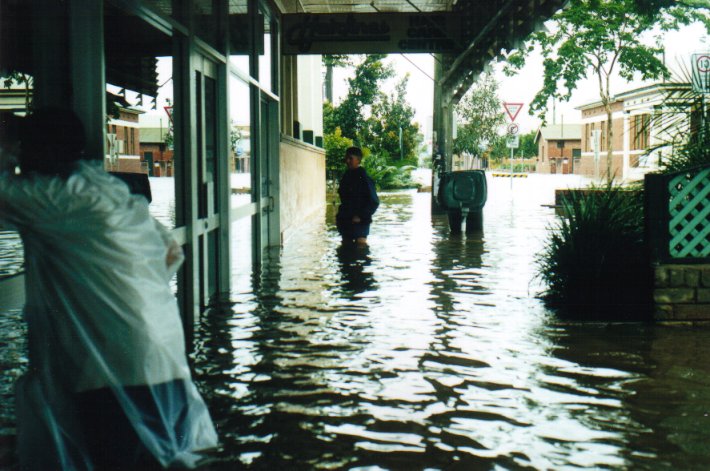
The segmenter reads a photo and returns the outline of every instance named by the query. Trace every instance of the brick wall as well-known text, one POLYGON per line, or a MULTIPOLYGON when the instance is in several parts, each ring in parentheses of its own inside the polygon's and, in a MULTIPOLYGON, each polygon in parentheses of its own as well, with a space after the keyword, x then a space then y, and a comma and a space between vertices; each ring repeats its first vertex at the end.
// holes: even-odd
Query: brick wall
MULTIPOLYGON (((590 176, 594 176, 595 172, 594 157, 588 154, 587 155, 583 155, 575 169, 575 173, 590 176)), ((620 177, 623 171, 623 156, 620 154, 613 155, 611 170, 613 176, 620 177)), ((607 152, 600 153, 599 166, 600 176, 606 175, 607 169, 607 152)))
POLYGON ((654 291, 655 313, 655 319, 663 321, 670 320, 692 321, 697 320, 710 320, 710 264, 701 264, 697 265, 661 265, 655 268, 655 287, 654 291))

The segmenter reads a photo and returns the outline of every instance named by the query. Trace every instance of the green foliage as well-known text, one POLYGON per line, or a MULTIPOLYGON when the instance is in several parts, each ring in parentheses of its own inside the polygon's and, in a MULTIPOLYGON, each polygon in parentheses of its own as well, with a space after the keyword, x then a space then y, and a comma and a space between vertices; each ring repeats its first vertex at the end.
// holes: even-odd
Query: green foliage
POLYGON ((478 155, 490 144, 495 142, 498 137, 498 131, 505 122, 502 104, 497 95, 499 83, 490 75, 483 75, 480 79, 466 94, 456 107, 457 113, 461 122, 457 131, 457 136, 453 144, 455 153, 467 153, 473 155, 478 155))
POLYGON ((334 106, 328 101, 323 102, 323 128, 324 134, 330 134, 334 133, 337 126, 334 115, 334 106))
POLYGON ((353 140, 343 136, 340 128, 336 127, 333 133, 326 133, 324 136, 324 146, 326 153, 326 177, 328 181, 335 182, 344 170, 344 160, 346 148, 353 146, 353 140))
POLYGON ((507 143, 506 136, 496 136, 492 142, 490 146, 489 155, 489 159, 493 162, 498 162, 504 159, 509 158, 510 154, 510 150, 505 143, 507 143))
POLYGON ((337 107, 328 101, 323 104, 324 140, 326 153, 327 179, 333 183, 344 171, 343 159, 345 149, 352 145, 359 145, 363 150, 364 158, 362 164, 380 189, 410 188, 416 186, 411 178, 411 172, 417 162, 419 150, 423 139, 417 124, 413 122, 415 112, 406 100, 407 76, 403 77, 396 86, 393 94, 389 95, 379 92, 381 82, 393 76, 394 72, 391 66, 385 66, 382 60, 386 55, 368 55, 355 68, 355 75, 349 82, 348 94, 337 107), (363 113, 367 105, 371 106, 370 115, 366 118, 363 113))
POLYGON ((371 153, 363 159, 362 165, 375 183, 378 189, 396 189, 411 188, 415 186, 411 178, 411 171, 417 167, 410 165, 391 165, 392 157, 385 151, 381 151, 377 153, 371 153))
MULTIPOLYGON (((648 122, 648 126, 653 128, 656 144, 647 150, 647 154, 656 153, 667 155, 661 162, 662 172, 677 172, 700 166, 710 165, 710 105, 703 95, 693 90, 689 84, 692 79, 692 73, 688 64, 681 63, 672 82, 664 84, 664 95, 653 119, 648 122)), ((650 129, 642 128, 641 132, 650 133, 650 129)))
POLYGON ((32 76, 22 72, 13 70, 8 72, 8 75, 4 76, 0 79, 3 83, 4 88, 11 89, 15 83, 20 85, 24 88, 25 94, 25 109, 29 111, 31 109, 33 102, 33 97, 32 93, 34 80, 32 76))
POLYGON ((342 103, 333 109, 333 120, 341 129, 344 136, 353 138, 356 142, 365 126, 365 119, 363 112, 365 106, 373 104, 378 94, 380 82, 395 75, 391 66, 385 66, 382 61, 386 56, 381 54, 367 55, 364 60, 355 67, 355 76, 349 80, 349 91, 342 103))
POLYGON ((688 141, 678 147, 668 160, 663 163, 664 172, 675 172, 687 170, 691 168, 710 165, 710 127, 706 122, 703 131, 691 135, 688 141))
POLYGON ((538 146, 535 142, 537 131, 531 131, 531 132, 524 134, 520 136, 520 148, 516 150, 515 154, 519 157, 529 158, 530 157, 536 157, 538 154, 538 146))
POLYGON ((415 112, 411 105, 406 101, 406 87, 410 76, 406 75, 396 86, 393 95, 380 94, 373 104, 371 116, 366 120, 361 139, 370 148, 379 153, 389 156, 392 161, 400 161, 399 164, 417 164, 417 152, 423 138, 419 131, 419 125, 413 122, 415 112))
POLYGON ((694 8, 690 2, 673 2, 662 0, 572 0, 553 17, 554 25, 553 29, 534 32, 523 47, 509 56, 506 72, 512 74, 524 65, 526 56, 537 46, 541 48, 544 59, 544 81, 542 89, 537 93, 530 107, 530 114, 538 113, 544 122, 548 100, 553 99, 568 101, 579 80, 586 78, 590 73, 598 77, 600 97, 604 105, 609 102, 611 95, 609 79, 615 73, 628 80, 638 76, 644 79, 655 79, 668 76, 668 71, 660 59, 662 51, 660 44, 661 32, 676 29, 681 25, 700 20, 710 29, 710 18, 707 10, 694 8), (650 35, 654 41, 650 46, 642 40, 650 35))
POLYGON ((624 189, 609 182, 606 186, 574 191, 564 198, 563 215, 550 229, 551 233, 543 251, 536 258, 538 275, 548 286, 543 296, 548 305, 559 308, 559 313, 563 317, 592 320, 626 320, 642 318, 648 314, 652 283, 650 266, 643 239, 643 196, 639 189, 632 190, 624 189))

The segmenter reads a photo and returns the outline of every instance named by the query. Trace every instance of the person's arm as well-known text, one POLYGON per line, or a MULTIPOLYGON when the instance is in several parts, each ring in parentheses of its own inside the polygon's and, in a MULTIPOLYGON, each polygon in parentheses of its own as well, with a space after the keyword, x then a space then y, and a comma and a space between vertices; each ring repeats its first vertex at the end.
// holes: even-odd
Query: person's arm
POLYGON ((379 206, 380 202, 377 194, 375 185, 373 180, 368 176, 365 179, 367 186, 368 199, 368 203, 364 210, 366 212, 365 216, 369 218, 375 213, 379 206))
POLYGON ((379 199, 377 195, 374 182, 367 174, 362 181, 361 192, 367 196, 365 204, 360 208, 358 210, 358 214, 354 215, 351 221, 356 224, 361 222, 364 220, 368 222, 379 206, 379 199))
POLYGON ((182 248, 175 239, 170 232, 165 226, 155 219, 153 220, 161 237, 167 248, 166 261, 166 267, 171 278, 177 271, 184 261, 184 254, 182 248))

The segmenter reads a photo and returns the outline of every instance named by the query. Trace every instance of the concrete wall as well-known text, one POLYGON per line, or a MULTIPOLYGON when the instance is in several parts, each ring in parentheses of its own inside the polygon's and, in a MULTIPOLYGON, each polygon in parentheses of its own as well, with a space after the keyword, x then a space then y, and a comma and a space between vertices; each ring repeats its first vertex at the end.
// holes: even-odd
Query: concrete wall
POLYGON ((281 215, 280 219, 282 240, 286 241, 298 227, 309 219, 323 213, 326 201, 325 154, 325 150, 304 143, 282 134, 280 146, 280 199, 281 215))
MULTIPOLYGON (((301 131, 311 131, 314 138, 323 136, 323 118, 322 114, 323 106, 323 97, 322 86, 323 82, 322 59, 320 55, 303 55, 297 56, 298 66, 298 120, 301 124, 301 131)), ((306 139, 302 134, 301 138, 306 139)), ((315 143, 314 139, 311 144, 315 143)))
POLYGON ((710 264, 699 264, 697 265, 661 265, 655 268, 655 285, 654 289, 655 319, 661 321, 710 321, 710 264))

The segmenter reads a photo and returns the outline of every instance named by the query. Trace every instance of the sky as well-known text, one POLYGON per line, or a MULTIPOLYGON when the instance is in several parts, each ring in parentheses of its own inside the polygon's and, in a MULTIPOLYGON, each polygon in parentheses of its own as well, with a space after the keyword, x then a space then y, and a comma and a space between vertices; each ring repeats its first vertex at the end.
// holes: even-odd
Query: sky
MULTIPOLYGON (((388 55, 386 61, 394 65, 398 77, 388 80, 382 87, 384 92, 391 92, 399 79, 406 73, 410 74, 407 98, 416 111, 415 120, 420 123, 420 129, 426 129, 431 120, 433 105, 433 88, 434 60, 432 56, 427 54, 388 55)), ((542 58, 539 53, 530 55, 526 62, 526 66, 515 76, 509 78, 502 73, 502 64, 493 64, 492 71, 500 84, 499 97, 503 102, 521 102, 526 105, 516 118, 521 133, 537 130, 540 125, 540 120, 528 114, 528 105, 542 85, 542 58)), ((710 39, 701 24, 694 24, 677 31, 667 33, 665 37, 666 59, 667 65, 672 69, 677 66, 678 60, 684 58, 687 63, 692 53, 710 51, 710 39)), ((598 84, 594 76, 580 82, 569 102, 556 104, 556 123, 579 123, 582 115, 575 107, 599 100, 598 84)), ((336 103, 346 95, 348 86, 346 81, 352 74, 352 69, 340 69, 334 71, 334 99, 336 103)), ((618 93, 640 87, 652 83, 638 80, 631 83, 617 77, 612 83, 613 92, 618 93)), ((548 112, 548 123, 552 123, 552 108, 548 112)))

